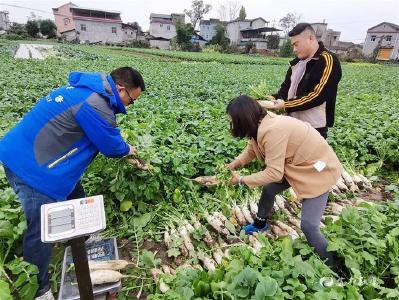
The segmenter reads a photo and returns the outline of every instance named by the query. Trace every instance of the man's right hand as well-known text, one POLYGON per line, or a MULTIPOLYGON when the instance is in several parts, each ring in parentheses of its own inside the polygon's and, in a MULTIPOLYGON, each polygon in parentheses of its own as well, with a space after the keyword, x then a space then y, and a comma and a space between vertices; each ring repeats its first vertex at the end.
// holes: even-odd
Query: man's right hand
POLYGON ((129 151, 128 155, 131 156, 129 155, 133 156, 137 156, 138 152, 136 148, 130 145, 129 146, 129 151))
POLYGON ((260 106, 267 109, 274 109, 275 102, 267 100, 259 100, 257 101, 260 106))
POLYGON ((271 101, 276 100, 274 96, 270 95, 265 97, 267 98, 266 99, 271 101))

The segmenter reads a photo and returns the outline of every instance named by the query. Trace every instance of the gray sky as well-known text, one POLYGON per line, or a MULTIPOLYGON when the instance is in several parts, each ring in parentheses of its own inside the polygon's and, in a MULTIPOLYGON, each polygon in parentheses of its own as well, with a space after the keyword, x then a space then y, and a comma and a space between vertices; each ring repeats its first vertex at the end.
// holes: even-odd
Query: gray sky
MULTIPOLYGON (((303 1, 287 0, 274 1, 262 0, 238 0, 246 9, 248 18, 262 17, 272 23, 274 19, 278 26, 278 21, 290 11, 301 15, 301 21, 310 22, 321 22, 325 21, 330 29, 341 31, 341 40, 359 43, 364 41, 367 29, 384 21, 391 22, 399 25, 399 0, 393 0, 316 0, 303 1)), ((148 30, 149 24, 149 16, 151 12, 169 14, 173 12, 179 13, 191 6, 191 0, 156 1, 152 0, 74 0, 73 3, 79 6, 121 11, 123 22, 137 21, 144 30, 148 30)), ((10 20, 24 23, 31 11, 43 18, 53 18, 51 8, 61 6, 70 0, 22 0, 18 1, 8 0, 0 0, 0 10, 6 10, 10 12, 10 20), (6 4, 21 6, 28 8, 18 8, 5 5, 6 4), (47 14, 36 10, 48 12, 47 14)), ((226 3, 228 0, 203 0, 213 6, 212 11, 204 18, 218 17, 218 8, 221 3, 226 3)))

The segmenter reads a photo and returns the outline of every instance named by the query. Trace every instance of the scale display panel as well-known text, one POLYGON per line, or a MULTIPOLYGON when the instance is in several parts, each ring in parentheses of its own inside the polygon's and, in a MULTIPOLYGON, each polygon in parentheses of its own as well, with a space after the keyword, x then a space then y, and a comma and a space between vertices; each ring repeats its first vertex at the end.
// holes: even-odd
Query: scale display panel
POLYGON ((41 240, 45 243, 51 243, 66 240, 77 237, 94 233, 106 229, 106 224, 103 197, 102 195, 88 197, 42 205, 41 208, 41 240))

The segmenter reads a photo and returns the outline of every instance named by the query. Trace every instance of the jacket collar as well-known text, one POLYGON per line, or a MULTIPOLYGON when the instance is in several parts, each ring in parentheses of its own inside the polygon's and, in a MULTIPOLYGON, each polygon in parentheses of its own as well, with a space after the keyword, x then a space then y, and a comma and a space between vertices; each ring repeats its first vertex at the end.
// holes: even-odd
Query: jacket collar
MULTIPOLYGON (((314 60, 318 60, 321 54, 324 50, 326 50, 325 46, 324 46, 323 42, 320 41, 319 43, 318 41, 319 47, 318 49, 312 58, 310 59, 314 60)), ((289 62, 291 66, 293 66, 297 64, 300 60, 297 56, 296 58, 295 58, 289 62)))

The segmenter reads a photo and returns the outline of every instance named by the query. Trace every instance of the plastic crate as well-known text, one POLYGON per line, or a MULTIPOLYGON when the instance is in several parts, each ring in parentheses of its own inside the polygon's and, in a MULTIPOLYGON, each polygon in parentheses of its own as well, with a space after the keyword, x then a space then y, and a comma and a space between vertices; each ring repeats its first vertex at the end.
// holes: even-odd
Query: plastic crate
MULTIPOLYGON (((75 271, 70 268, 73 261, 71 253, 71 248, 67 247, 65 250, 64 256, 60 290, 59 293, 58 300, 71 300, 80 299, 78 286, 75 271)), ((119 259, 119 257, 116 240, 115 238, 109 238, 104 240, 90 241, 86 242, 86 247, 87 255, 89 260, 110 260, 119 259)), ((93 292, 95 296, 107 294, 115 294, 122 288, 120 280, 119 282, 93 286, 93 292)))

